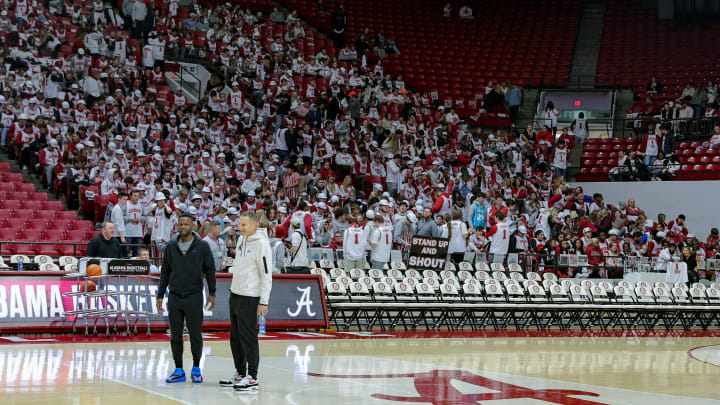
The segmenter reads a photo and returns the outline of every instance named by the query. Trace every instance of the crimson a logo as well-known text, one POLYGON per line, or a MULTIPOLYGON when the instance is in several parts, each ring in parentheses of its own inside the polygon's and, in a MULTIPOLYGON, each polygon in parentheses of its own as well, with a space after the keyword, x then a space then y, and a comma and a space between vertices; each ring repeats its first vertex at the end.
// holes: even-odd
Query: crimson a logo
POLYGON ((427 372, 406 374, 370 375, 331 375, 315 373, 307 373, 311 376, 316 377, 347 379, 379 379, 402 378, 414 378, 414 385, 419 397, 405 397, 375 393, 371 397, 383 400, 410 403, 430 403, 436 405, 476 405, 483 401, 507 399, 534 399, 561 405, 603 405, 603 403, 576 398, 570 396, 587 396, 598 397, 599 394, 584 391, 551 389, 543 389, 537 390, 506 383, 481 376, 462 370, 435 370, 427 372), (496 391, 491 393, 464 394, 451 385, 453 380, 486 388, 496 391))

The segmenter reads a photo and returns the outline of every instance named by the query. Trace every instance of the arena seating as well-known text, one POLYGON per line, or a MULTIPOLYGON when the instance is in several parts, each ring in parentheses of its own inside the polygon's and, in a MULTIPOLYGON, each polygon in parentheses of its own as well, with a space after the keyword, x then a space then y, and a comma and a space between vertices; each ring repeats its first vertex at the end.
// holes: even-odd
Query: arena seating
POLYGON ((663 86, 663 94, 653 97, 674 99, 680 95, 685 84, 689 81, 695 85, 700 80, 716 80, 717 66, 720 56, 718 44, 710 39, 716 36, 720 30, 720 23, 701 30, 695 28, 673 29, 671 20, 658 20, 656 9, 645 8, 639 4, 622 0, 609 0, 605 17, 604 28, 597 69, 596 84, 602 86, 611 85, 615 82, 621 87, 632 87, 637 94, 644 94, 651 77, 655 75, 663 86))
MULTIPOLYGON (((618 150, 636 150, 640 141, 636 138, 597 138, 586 140, 583 146, 583 152, 581 156, 581 165, 580 172, 576 177, 578 181, 607 181, 609 172, 616 163, 618 150)), ((720 180, 720 149, 698 149, 703 142, 678 142, 676 153, 679 158, 681 169, 673 178, 673 180, 720 180)))
POLYGON ((458 329, 469 327, 474 330, 492 327, 496 330, 512 327, 518 330, 534 327, 539 330, 555 327, 562 329, 579 328, 583 330, 594 327, 606 330, 618 327, 625 329, 643 328, 648 331, 660 325, 668 330, 680 325, 685 331, 697 325, 706 330, 712 323, 720 306, 720 284, 695 283, 689 287, 684 283, 669 284, 664 282, 655 283, 619 281, 615 285, 608 281, 563 279, 561 283, 553 273, 524 273, 510 268, 508 273, 501 265, 463 262, 456 265, 449 263, 444 271, 406 269, 403 262, 393 262, 385 269, 354 269, 347 273, 330 261, 322 261, 311 272, 323 277, 331 320, 337 328, 356 327, 360 330, 378 327, 383 330, 395 328, 401 324, 406 331, 424 325, 428 330, 441 328, 458 329))
POLYGON ((69 255, 80 255, 84 253, 86 247, 82 245, 76 247, 71 244, 84 244, 97 233, 93 228, 93 221, 79 220, 76 213, 72 211, 65 211, 61 202, 57 201, 49 201, 47 192, 36 192, 34 184, 25 183, 21 174, 11 172, 9 163, 0 162, 0 226, 3 230, 2 240, 17 242, 35 242, 31 243, 17 243, 1 244, 0 249, 0 255, 27 255, 32 256, 37 254, 55 257, 69 255))
MULTIPOLYGON (((403 74, 406 83, 420 91, 437 91, 440 100, 448 100, 454 105, 466 106, 479 101, 489 80, 514 82, 520 86, 564 86, 567 82, 580 14, 580 2, 575 0, 552 0, 540 3, 529 0, 508 3, 479 0, 465 2, 474 10, 475 20, 462 20, 456 15, 461 3, 455 3, 452 18, 442 18, 444 2, 430 2, 419 0, 408 2, 389 2, 380 0, 358 1, 333 0, 325 2, 325 10, 331 12, 339 5, 343 5, 347 14, 346 42, 352 43, 356 34, 368 27, 372 36, 381 30, 385 37, 395 41, 400 51, 400 55, 389 55, 383 63, 392 74, 403 74)), ((310 0, 286 0, 285 3, 318 28, 329 28, 330 14, 317 10, 317 2, 310 0)))

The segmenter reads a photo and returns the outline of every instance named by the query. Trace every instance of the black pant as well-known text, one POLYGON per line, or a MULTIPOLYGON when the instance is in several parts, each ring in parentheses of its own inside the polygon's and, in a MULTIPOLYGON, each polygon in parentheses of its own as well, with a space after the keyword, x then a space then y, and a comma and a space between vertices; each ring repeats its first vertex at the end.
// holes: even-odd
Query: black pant
POLYGON ((464 259, 465 252, 457 252, 451 254, 451 259, 453 263, 461 263, 464 259))
POLYGON ((237 373, 242 376, 249 375, 257 379, 259 361, 259 350, 257 330, 257 312, 259 301, 259 297, 251 297, 239 295, 231 293, 229 302, 230 308, 231 327, 230 336, 230 345, 237 373))
POLYGON ((171 348, 176 368, 183 368, 183 326, 186 325, 190 336, 191 351, 193 358, 193 366, 198 368, 202 355, 203 345, 202 334, 203 312, 203 294, 199 292, 185 297, 181 297, 172 293, 169 294, 168 303, 168 313, 171 337, 171 348))

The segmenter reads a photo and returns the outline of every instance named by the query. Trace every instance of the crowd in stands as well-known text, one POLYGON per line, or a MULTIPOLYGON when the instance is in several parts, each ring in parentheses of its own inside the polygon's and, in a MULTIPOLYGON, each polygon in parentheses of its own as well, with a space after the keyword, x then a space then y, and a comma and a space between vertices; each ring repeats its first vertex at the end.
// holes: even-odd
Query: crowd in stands
MULTIPOLYGON (((467 128, 452 108, 446 110, 428 95, 407 90, 401 75, 384 72, 381 59, 372 64, 353 43, 336 50, 338 56, 320 48, 316 54, 300 53, 295 45, 311 29, 293 14, 274 9, 269 18, 229 4, 208 8, 194 1, 183 18, 174 0, 165 9, 132 0, 120 7, 100 2, 67 4, 60 9, 45 9, 41 4, 18 2, 0 18, 5 36, 4 64, 1 68, 2 142, 10 156, 55 191, 66 192, 69 208, 76 208, 81 186, 98 185, 100 194, 113 196, 106 218, 115 224, 115 235, 124 243, 144 243, 162 249, 173 234, 178 213, 189 212, 196 220, 199 232, 225 244, 232 255, 239 212, 255 210, 274 246, 288 246, 294 265, 302 265, 301 247, 316 246, 369 252, 373 265, 389 261, 390 249, 407 250, 414 235, 449 238, 453 260, 460 260, 464 252, 483 252, 493 256, 519 253, 548 266, 561 253, 588 254, 591 266, 565 276, 618 276, 624 256, 658 256, 672 244, 680 251, 686 247, 699 259, 714 256, 719 244, 716 231, 704 243, 688 234, 682 215, 666 224, 663 216, 651 222, 632 201, 617 207, 569 186, 566 179, 574 139, 564 128, 556 139, 557 124, 544 128, 494 132, 467 128), (206 98, 192 105, 183 91, 166 92, 165 56, 212 59, 215 67, 206 98)), ((496 92, 501 102, 510 89, 490 84, 488 94, 496 92)))

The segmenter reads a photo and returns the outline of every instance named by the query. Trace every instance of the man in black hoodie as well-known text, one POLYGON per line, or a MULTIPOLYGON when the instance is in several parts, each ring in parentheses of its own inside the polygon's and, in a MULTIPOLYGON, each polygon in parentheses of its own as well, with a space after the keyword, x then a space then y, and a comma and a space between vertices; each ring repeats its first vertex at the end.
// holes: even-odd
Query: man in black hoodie
POLYGON ((166 290, 170 286, 167 309, 171 335, 171 347, 176 368, 166 381, 170 383, 182 382, 186 381, 183 365, 183 325, 186 323, 190 338, 193 366, 191 376, 192 382, 200 384, 203 380, 199 366, 202 354, 203 288, 203 274, 207 280, 208 288, 207 306, 210 311, 215 305, 216 282, 214 260, 210 246, 193 231, 194 217, 185 213, 179 216, 177 225, 178 235, 169 242, 165 250, 162 265, 156 305, 159 313, 163 312, 162 305, 166 290))

